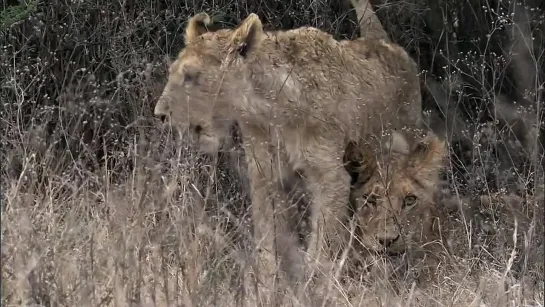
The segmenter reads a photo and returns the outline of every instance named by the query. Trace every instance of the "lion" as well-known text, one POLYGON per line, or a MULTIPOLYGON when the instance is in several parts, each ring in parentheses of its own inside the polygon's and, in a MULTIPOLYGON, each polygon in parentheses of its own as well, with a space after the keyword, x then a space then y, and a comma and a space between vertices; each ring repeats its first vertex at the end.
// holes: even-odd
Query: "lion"
POLYGON ((186 45, 169 69, 168 81, 155 107, 155 115, 168 117, 171 123, 181 131, 191 130, 210 131, 222 138, 234 121, 240 125, 248 164, 255 240, 259 243, 259 275, 270 283, 274 276, 276 249, 285 261, 296 263, 285 244, 276 244, 275 240, 297 240, 296 226, 285 213, 276 214, 286 203, 282 184, 290 178, 301 176, 311 196, 310 236, 307 251, 308 259, 322 260, 321 247, 327 248, 326 255, 334 257, 340 249, 337 233, 342 232, 348 211, 346 205, 350 192, 350 177, 344 168, 342 159, 349 142, 378 144, 393 131, 403 133, 411 143, 421 134, 422 119, 420 89, 417 66, 401 46, 382 39, 360 39, 339 42, 329 34, 313 27, 306 27, 285 31, 265 31, 259 17, 252 13, 235 29, 223 29, 213 32, 206 30, 211 20, 205 12, 191 17, 185 30, 186 45))
POLYGON ((391 142, 386 144, 384 152, 377 161, 365 148, 353 146, 348 148, 345 159, 349 171, 360 173, 353 185, 351 199, 354 214, 353 218, 355 241, 352 255, 356 262, 361 262, 377 253, 382 254, 399 254, 409 250, 414 254, 428 254, 428 258, 439 255, 444 249, 445 244, 441 227, 445 219, 444 213, 434 202, 440 180, 440 172, 443 168, 447 150, 444 140, 440 140, 434 133, 430 133, 411 148, 400 134, 395 134, 391 142))

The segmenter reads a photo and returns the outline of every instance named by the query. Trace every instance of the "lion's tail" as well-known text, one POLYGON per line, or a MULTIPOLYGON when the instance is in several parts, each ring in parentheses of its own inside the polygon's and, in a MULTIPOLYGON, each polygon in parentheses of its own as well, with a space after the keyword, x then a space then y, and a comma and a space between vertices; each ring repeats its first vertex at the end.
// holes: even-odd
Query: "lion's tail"
POLYGON ((356 13, 360 28, 360 37, 366 39, 382 39, 389 42, 390 38, 375 13, 369 0, 349 0, 356 11, 356 13))

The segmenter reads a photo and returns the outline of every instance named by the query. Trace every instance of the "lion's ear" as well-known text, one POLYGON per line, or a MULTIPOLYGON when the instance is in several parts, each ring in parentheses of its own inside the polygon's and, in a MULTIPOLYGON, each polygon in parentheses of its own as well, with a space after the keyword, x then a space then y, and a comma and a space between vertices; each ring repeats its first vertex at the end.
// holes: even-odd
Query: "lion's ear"
POLYGON ((236 52, 239 56, 245 57, 254 50, 259 47, 264 35, 263 27, 261 21, 257 15, 252 12, 241 24, 234 32, 231 37, 231 49, 230 47, 231 52, 236 52))
POLYGON ((211 24, 211 20, 208 14, 204 12, 197 14, 190 18, 186 27, 185 32, 185 37, 186 43, 191 41, 195 39, 208 31, 207 26, 211 24))
POLYGON ((419 142, 415 146, 408 155, 406 167, 407 167, 407 171, 416 176, 424 179, 433 180, 433 177, 437 176, 442 168, 446 152, 446 146, 444 141, 440 140, 437 136, 432 133, 425 137, 419 142))

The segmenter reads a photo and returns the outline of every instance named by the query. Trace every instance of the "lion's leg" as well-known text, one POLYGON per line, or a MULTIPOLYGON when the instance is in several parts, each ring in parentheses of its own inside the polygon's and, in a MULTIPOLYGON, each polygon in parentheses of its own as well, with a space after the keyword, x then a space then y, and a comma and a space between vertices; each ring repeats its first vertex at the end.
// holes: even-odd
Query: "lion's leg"
POLYGON ((344 224, 348 215, 348 204, 350 192, 350 176, 342 164, 342 146, 337 146, 338 150, 331 151, 333 147, 320 146, 324 150, 314 149, 307 154, 307 165, 305 169, 305 176, 307 180, 308 188, 312 195, 311 221, 311 232, 308 251, 310 257, 320 260, 321 248, 324 247, 326 252, 325 258, 335 257, 340 250, 342 244, 341 239, 345 237, 346 228, 344 224), (329 244, 329 249, 325 244, 329 244))
POLYGON ((311 260, 316 260, 319 268, 317 272, 322 272, 317 277, 316 292, 319 296, 315 298, 322 304, 329 300, 330 291, 336 291, 332 284, 336 267, 335 260, 344 245, 342 244, 348 230, 345 226, 348 215, 348 206, 350 191, 350 176, 342 164, 342 155, 329 151, 320 152, 316 150, 306 158, 308 165, 305 169, 305 174, 309 190, 312 196, 311 219, 311 232, 309 240, 308 251, 311 260))
MULTIPOLYGON (((293 221, 295 208, 288 206, 287 195, 280 182, 282 174, 289 172, 283 162, 284 158, 277 150, 269 147, 267 142, 255 142, 256 138, 251 136, 245 139, 245 150, 248 163, 248 172, 250 179, 252 207, 252 216, 254 228, 254 237, 256 244, 258 256, 257 275, 259 281, 263 283, 265 291, 274 291, 273 287, 277 271, 278 264, 289 277, 294 282, 298 274, 297 269, 297 261, 298 238, 293 221), (277 254, 281 261, 277 263, 277 254)), ((262 136, 259 140, 266 139, 262 136)))
POLYGON ((252 142, 245 140, 244 144, 248 168, 248 173, 250 181, 251 205, 251 209, 255 247, 257 250, 257 262, 255 276, 258 280, 258 283, 262 283, 267 287, 272 287, 274 284, 275 272, 276 268, 274 236, 274 210, 272 205, 268 200, 272 199, 272 190, 274 185, 272 172, 273 166, 265 145, 256 145, 252 142))

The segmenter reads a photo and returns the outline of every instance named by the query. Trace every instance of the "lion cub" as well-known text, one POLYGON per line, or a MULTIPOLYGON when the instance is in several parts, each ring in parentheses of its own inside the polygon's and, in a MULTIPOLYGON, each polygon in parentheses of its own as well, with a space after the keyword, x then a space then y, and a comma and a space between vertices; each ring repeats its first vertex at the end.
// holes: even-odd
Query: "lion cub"
MULTIPOLYGON (((300 276, 296 272, 300 262, 321 263, 338 254, 341 246, 336 237, 344 232, 343 222, 347 217, 346 203, 350 193, 350 177, 343 167, 342 159, 348 143, 366 141, 377 144, 381 143, 383 136, 394 130, 403 131, 410 143, 421 133, 422 119, 420 85, 417 66, 402 47, 392 42, 366 38, 339 42, 331 35, 316 28, 303 27, 286 31, 265 31, 258 15, 252 13, 234 29, 223 29, 212 32, 207 28, 211 21, 207 14, 201 13, 191 17, 185 30, 185 46, 169 69, 168 81, 154 111, 155 115, 167 117, 181 131, 193 130, 209 132, 209 139, 223 138, 234 121, 241 127, 250 181, 253 229, 257 251, 259 277, 265 284, 273 285, 279 262, 289 268, 283 269, 296 283, 300 276), (297 246, 298 233, 292 218, 285 213, 289 203, 283 189, 284 184, 297 177, 302 177, 310 196, 310 234, 306 251, 293 256, 293 249, 286 246, 297 246)), ((217 147, 213 140, 210 147, 217 147)))
POLYGON ((439 228, 440 212, 433 201, 446 152, 445 143, 432 134, 419 141, 413 148, 409 147, 401 135, 395 133, 393 140, 377 158, 363 147, 354 146, 347 148, 346 159, 350 172, 359 174, 352 186, 351 201, 354 211, 355 230, 354 249, 356 256, 362 260, 375 253, 397 254, 408 250, 422 252, 429 252, 442 246, 439 228))

